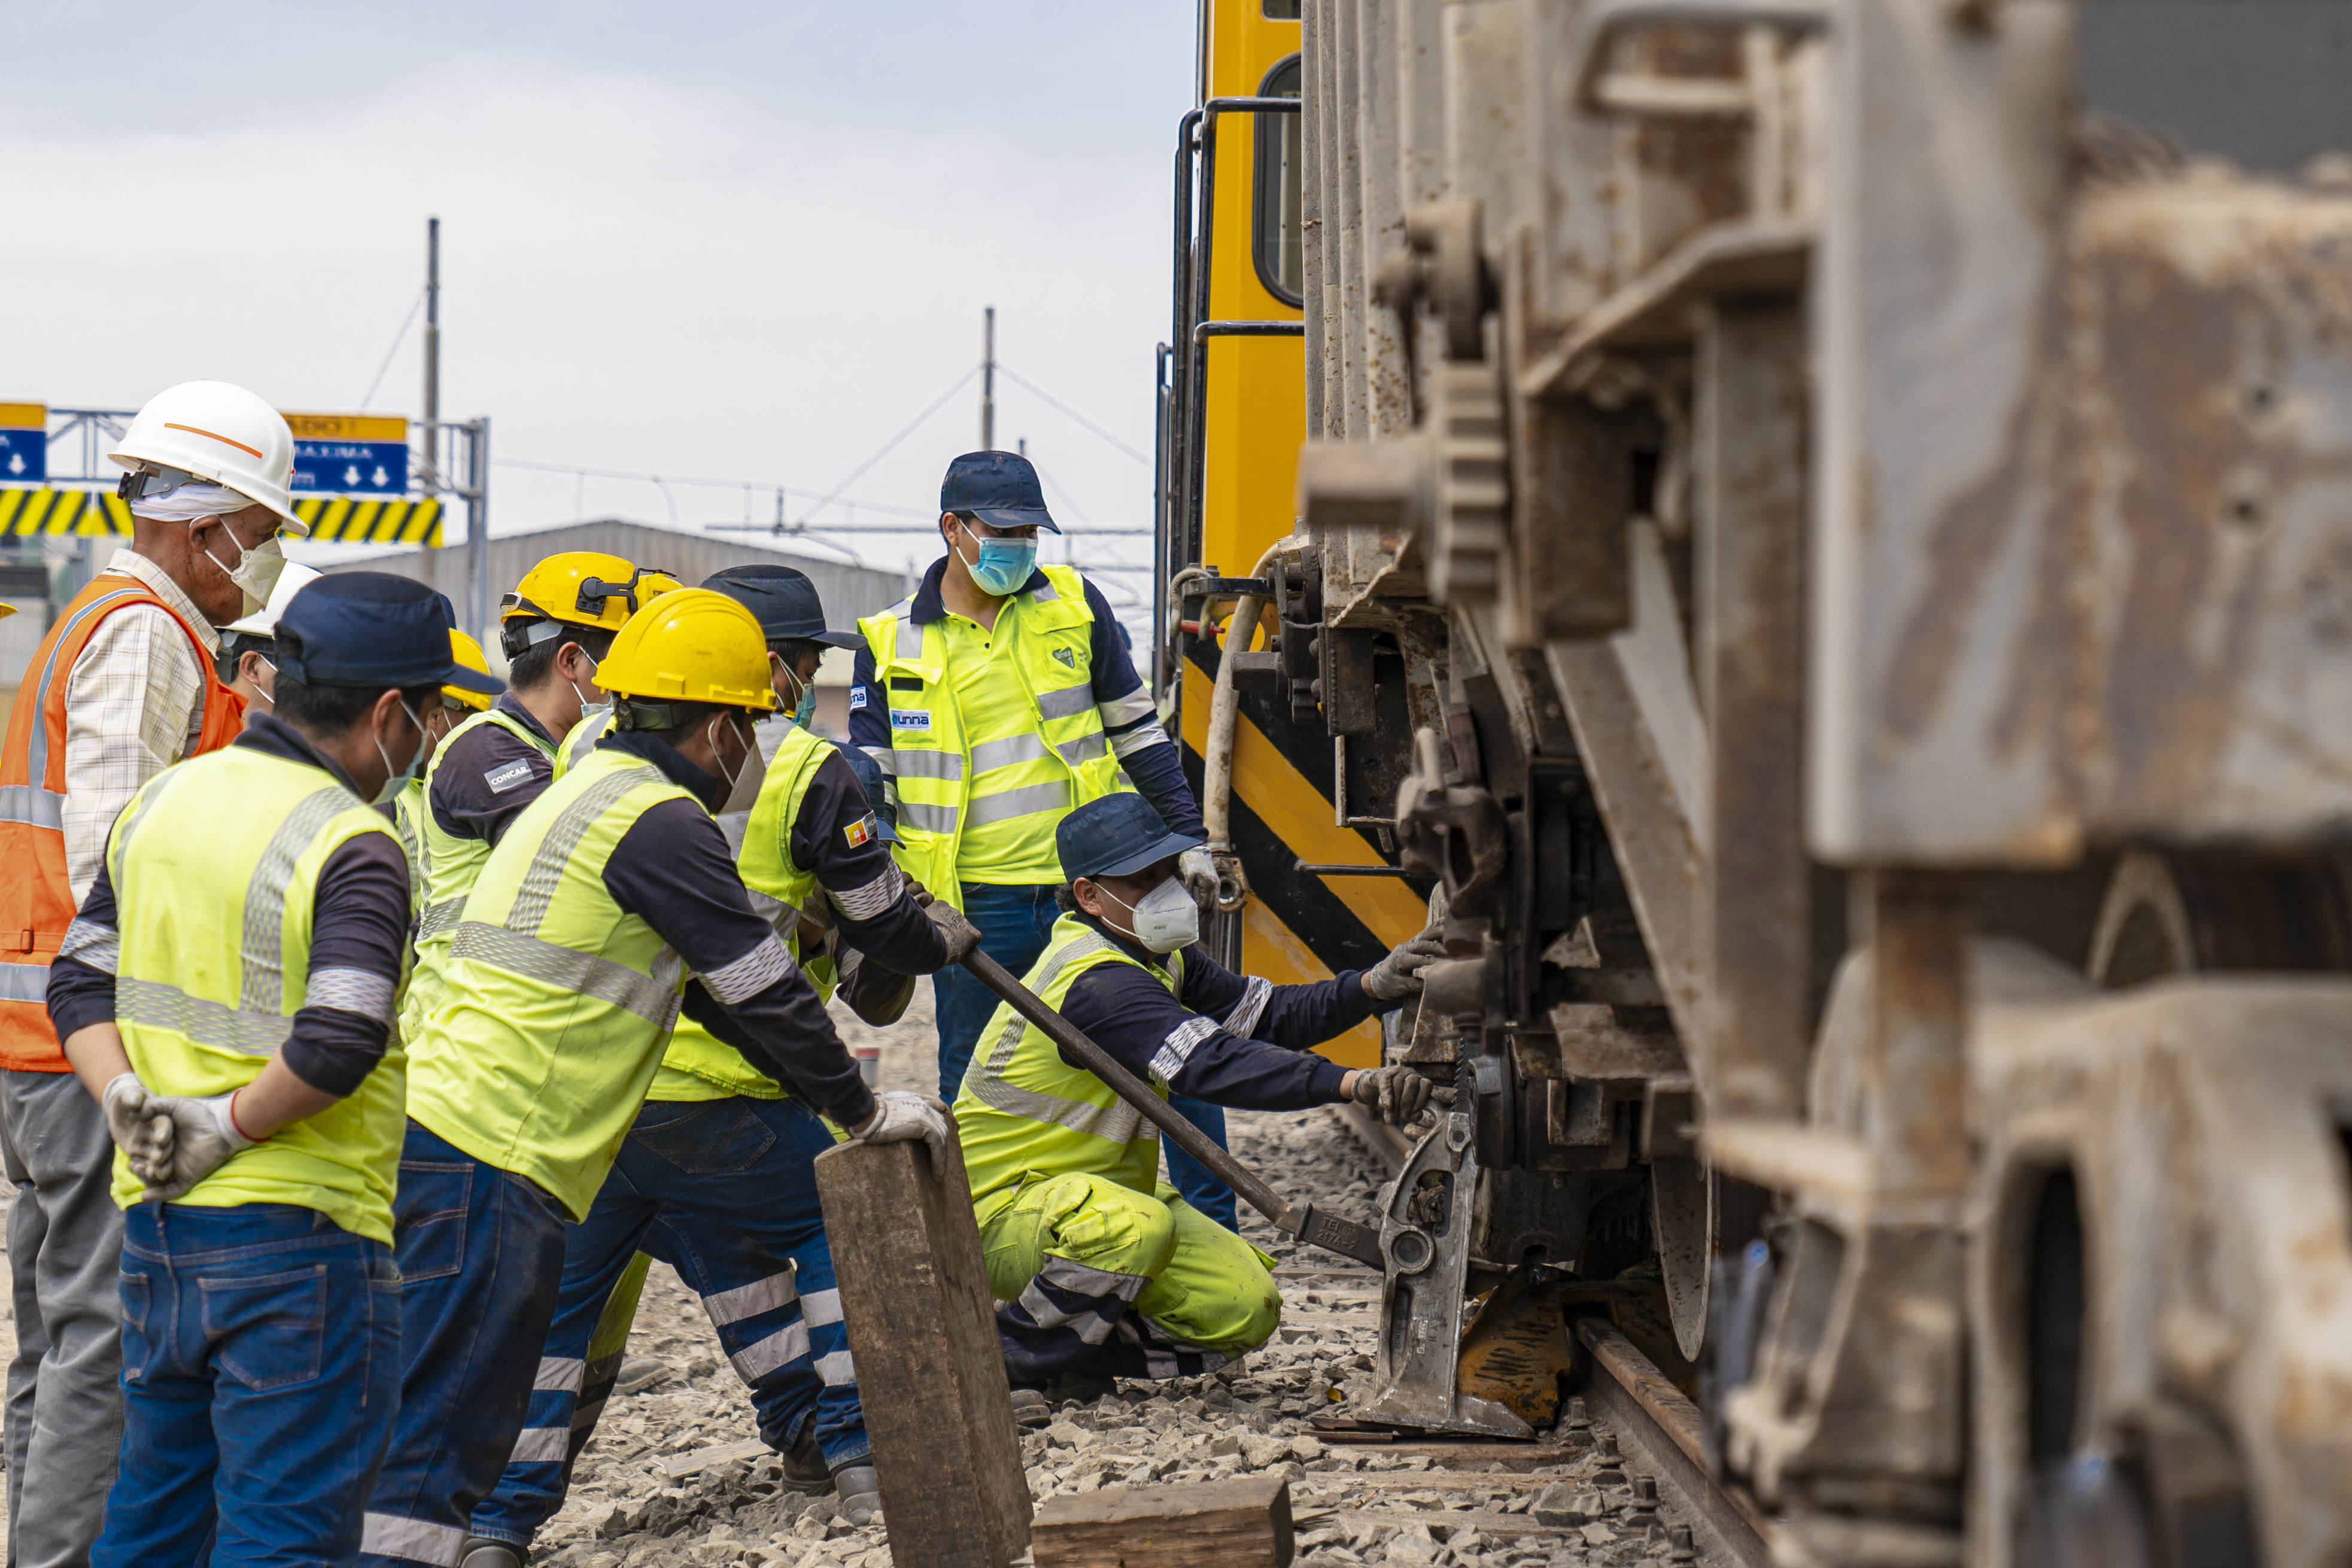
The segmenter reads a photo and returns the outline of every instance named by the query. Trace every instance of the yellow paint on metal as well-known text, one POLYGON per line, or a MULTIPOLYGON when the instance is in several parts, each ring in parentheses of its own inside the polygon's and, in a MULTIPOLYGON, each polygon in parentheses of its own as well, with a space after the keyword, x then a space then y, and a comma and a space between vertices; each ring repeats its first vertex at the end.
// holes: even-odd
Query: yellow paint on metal
POLYGON ((46 405, 37 403, 16 403, 0 402, 0 428, 45 429, 47 411, 46 405))
MULTIPOLYGON (((441 545, 443 504, 437 500, 355 500, 350 498, 310 497, 297 500, 295 510, 311 527, 312 541, 441 545)), ((0 488, 0 536, 26 536, 46 534, 130 537, 133 528, 128 505, 113 493, 58 487, 0 488)))
MULTIPOLYGON (((1293 531, 1297 453, 1305 437, 1304 346, 1301 339, 1222 337, 1207 343, 1202 560, 1232 574, 1245 574, 1274 542, 1293 531)), ((1267 291, 1253 259, 1256 136, 1281 132, 1277 117, 1231 115, 1219 117, 1210 316, 1221 320, 1301 320, 1301 311, 1267 291)), ((1208 0, 1207 87, 1212 97, 1255 96, 1271 69, 1301 48, 1301 23, 1265 18, 1262 0, 1208 0)))
MULTIPOLYGON (((1332 978, 1331 972, 1260 899, 1247 899, 1243 912, 1243 964, 1244 973, 1278 984, 1307 984, 1332 978)), ((1381 1032, 1378 1019, 1370 1019, 1317 1048, 1318 1053, 1346 1068, 1366 1068, 1381 1066, 1381 1032)))
POLYGON ((405 442, 408 433, 408 419, 400 416, 299 414, 281 411, 296 439, 364 442, 405 442))

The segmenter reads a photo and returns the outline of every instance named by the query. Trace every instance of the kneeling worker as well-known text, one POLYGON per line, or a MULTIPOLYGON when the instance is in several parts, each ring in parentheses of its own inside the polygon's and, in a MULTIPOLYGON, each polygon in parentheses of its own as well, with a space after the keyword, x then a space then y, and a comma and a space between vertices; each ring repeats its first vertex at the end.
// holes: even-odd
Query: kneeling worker
MULTIPOLYGON (((528 1419, 494 1494, 475 1510, 461 1568, 516 1568, 567 1493, 572 1463, 592 1436, 617 1373, 643 1272, 640 1252, 669 1264, 701 1299, 730 1363, 750 1387, 761 1436, 784 1458, 786 1479, 803 1489, 833 1484, 853 1522, 879 1502, 812 1163, 834 1141, 814 1111, 709 1031, 686 1019, 672 1036, 649 1091, 585 1222, 568 1227, 562 1287, 528 1419)), ((832 926, 901 1009, 913 983, 881 978, 931 973, 950 959, 949 945, 894 863, 865 785, 841 749, 809 731, 815 671, 824 648, 861 640, 827 629, 817 589, 803 574, 784 566, 730 567, 703 584, 743 604, 760 621, 780 709, 790 712, 748 818, 737 865, 758 906, 793 940, 811 932, 801 906, 823 900, 832 926)), ((834 992, 835 962, 817 944, 792 941, 799 964, 823 997, 834 992)), ((566 775, 593 747, 562 763, 566 775)))
MULTIPOLYGON (((1003 1005, 982 1033, 954 1107, 970 1177, 1015 1408, 1038 1406, 1049 1382, 1199 1375, 1263 1343, 1277 1324, 1280 1303, 1266 1255, 1202 1215, 1160 1181, 1159 1130, 1003 1005)), ((1428 1103, 1433 1086, 1409 1067, 1349 1070, 1306 1049, 1402 1003, 1442 949, 1425 934, 1399 946, 1373 968, 1308 984, 1278 985, 1226 971, 1197 945, 1198 907, 1178 874, 1178 856, 1200 841, 1171 832, 1138 795, 1122 792, 1078 806, 1055 829, 1066 907, 1026 985, 1155 1090, 1235 1109, 1292 1110, 1353 1099, 1401 1125, 1428 1103)))
POLYGON ((392 1257, 394 1190, 402 1134, 404 1060, 389 1025, 404 957, 410 889, 401 851, 379 811, 421 750, 425 712, 446 684, 495 692, 499 683, 454 667, 446 609, 425 586, 388 574, 356 573, 310 583, 285 608, 275 628, 274 712, 255 715, 233 744, 166 771, 140 790, 115 823, 100 869, 52 968, 47 1003, 76 1072, 103 1105, 118 1146, 112 1191, 128 1213, 121 1268, 126 1419, 121 1461, 91 1563, 352 1562, 399 1394, 400 1289, 392 1257))
POLYGON ((585 1221, 644 1100, 681 1006, 760 1070, 864 1142, 923 1138, 944 1153, 944 1119, 920 1096, 868 1091, 808 981, 752 902, 712 814, 751 806, 762 776, 751 720, 776 708, 766 638, 744 605, 714 591, 685 588, 644 605, 614 638, 596 681, 616 699, 617 730, 517 816, 480 867, 450 944, 446 989, 411 1047, 406 1129, 395 1208, 404 1367, 393 1442, 367 1509, 362 1561, 451 1565, 461 1560, 472 1515, 513 1455, 538 1382, 579 1370, 541 1361, 563 1274, 567 1223, 585 1221))

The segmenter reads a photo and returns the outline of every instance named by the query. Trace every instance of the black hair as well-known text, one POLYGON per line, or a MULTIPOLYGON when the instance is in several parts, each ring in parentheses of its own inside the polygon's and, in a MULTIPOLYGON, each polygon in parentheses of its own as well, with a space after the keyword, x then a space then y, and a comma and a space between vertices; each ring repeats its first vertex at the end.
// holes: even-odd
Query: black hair
POLYGON ((1074 882, 1066 882, 1055 888, 1054 897, 1057 908, 1063 914, 1076 914, 1082 912, 1075 894, 1074 882))
POLYGON ((254 651, 275 664, 275 638, 247 633, 225 633, 220 637, 217 650, 214 657, 215 673, 223 685, 230 684, 238 678, 243 654, 254 651))
MULTIPOLYGON (((274 684, 274 711, 278 717, 310 735, 329 739, 339 738, 373 710, 388 687, 310 684, 297 679, 282 668, 274 684)), ((441 694, 439 683, 402 689, 401 698, 412 714, 424 715, 441 694)))
POLYGON ((811 638, 787 638, 772 641, 768 644, 770 651, 781 658, 788 668, 793 668, 797 677, 797 667, 803 655, 812 649, 816 650, 821 660, 825 646, 811 638))
POLYGON ((601 663, 609 652, 616 632, 606 628, 583 626, 557 622, 561 628, 557 635, 544 638, 511 658, 508 679, 509 687, 516 689, 534 689, 549 677, 560 649, 567 643, 577 643, 591 658, 601 663))

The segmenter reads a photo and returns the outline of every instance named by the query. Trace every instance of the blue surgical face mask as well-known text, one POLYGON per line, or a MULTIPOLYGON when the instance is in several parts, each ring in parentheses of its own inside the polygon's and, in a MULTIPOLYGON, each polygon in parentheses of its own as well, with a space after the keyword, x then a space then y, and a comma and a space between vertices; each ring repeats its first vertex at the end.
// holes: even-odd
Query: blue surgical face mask
POLYGON ((404 771, 394 772, 381 738, 374 742, 388 772, 387 780, 370 804, 382 805, 393 801, 407 786, 422 778, 428 757, 425 728, 403 700, 400 705, 403 712, 415 728, 419 738, 410 763, 404 771))
POLYGON ((811 729, 815 711, 816 699, 813 682, 803 683, 794 669, 779 660, 780 666, 794 686, 799 688, 800 695, 791 717, 791 721, 805 731, 811 729))
POLYGON ((990 538, 974 535, 978 547, 977 561, 966 563, 975 586, 986 595, 1001 597, 1015 593, 1026 583, 1035 568, 1037 547, 1034 540, 990 538))

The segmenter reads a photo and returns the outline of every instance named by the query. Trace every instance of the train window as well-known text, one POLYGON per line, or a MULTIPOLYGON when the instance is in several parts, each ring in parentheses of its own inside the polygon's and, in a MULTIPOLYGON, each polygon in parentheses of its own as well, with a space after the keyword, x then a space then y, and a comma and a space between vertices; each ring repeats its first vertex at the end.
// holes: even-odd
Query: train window
MULTIPOLYGON (((1301 248, 1302 116, 1293 113, 1256 115, 1255 205, 1254 226, 1254 256, 1259 278, 1269 292, 1292 306, 1303 304, 1303 270, 1301 248)), ((1276 65, 1264 79, 1258 96, 1296 98, 1300 95, 1301 64, 1296 54, 1276 65)), ((1268 0, 1268 14, 1273 16, 1276 0, 1268 0)))
POLYGON ((1263 0, 1262 14, 1267 19, 1297 21, 1301 19, 1301 10, 1300 0, 1263 0))

